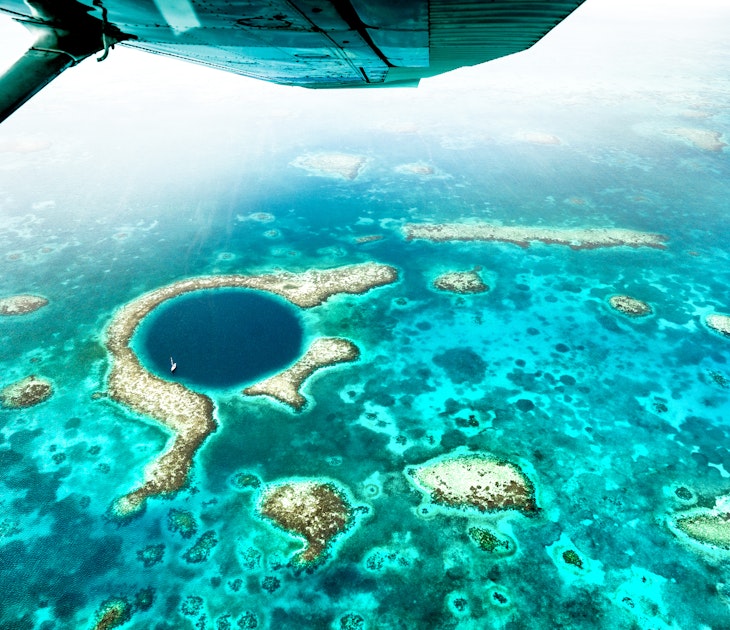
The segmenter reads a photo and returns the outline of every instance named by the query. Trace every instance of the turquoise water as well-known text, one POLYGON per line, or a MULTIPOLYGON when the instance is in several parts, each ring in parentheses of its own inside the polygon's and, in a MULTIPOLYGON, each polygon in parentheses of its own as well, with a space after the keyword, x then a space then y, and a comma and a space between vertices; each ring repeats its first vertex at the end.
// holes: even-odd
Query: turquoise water
POLYGON ((197 292, 181 296, 162 305, 145 319, 132 343, 146 368, 169 379, 172 359, 175 363, 174 380, 196 387, 219 389, 252 383, 284 369, 297 360, 302 353, 303 330, 295 309, 279 298, 253 291, 217 289, 197 292))
POLYGON ((458 89, 343 97, 348 107, 318 95, 287 111, 285 91, 270 101, 242 94, 230 104, 181 102, 163 117, 128 96, 111 126, 112 110, 92 104, 74 124, 58 127, 46 116, 11 119, 1 129, 10 142, 0 154, 0 295, 43 294, 50 304, 32 315, 0 319, 0 386, 34 373, 54 381, 54 397, 25 411, 0 409, 0 628, 9 629, 91 628, 100 605, 110 597, 125 598, 135 610, 124 628, 184 629, 267 628, 643 628, 728 628, 730 551, 686 544, 667 526, 673 517, 695 507, 710 508, 730 491, 730 341, 708 331, 702 320, 711 312, 730 313, 729 148, 705 149, 675 134, 682 127, 709 131, 730 144, 727 55, 687 54, 680 45, 672 79, 586 84, 571 89, 525 79, 518 85, 487 75, 458 89), (169 436, 154 423, 103 397, 109 364, 103 334, 117 309, 149 290, 195 275, 302 271, 367 261, 396 266, 400 280, 360 296, 340 295, 313 309, 297 311, 306 339, 339 335, 359 345, 361 359, 319 372, 303 389, 310 404, 299 414, 265 398, 244 398, 232 388, 214 392, 218 428, 198 450, 188 486, 173 497, 149 500, 145 512, 123 524, 107 515, 111 501, 139 485, 145 466, 164 449, 169 436), (512 512, 481 516, 433 508, 405 478, 404 469, 457 450, 486 452, 518 464, 534 484, 539 513, 531 518, 512 512), (288 564, 301 544, 256 515, 259 489, 234 483, 238 473, 253 474, 264 484, 295 478, 331 480, 345 488, 353 505, 366 507, 353 528, 337 540, 327 561, 307 572, 288 564), (620 227, 666 234, 666 250, 620 248, 580 251, 555 245, 405 242, 400 230, 404 223, 462 220, 567 227, 620 227), (315 175, 289 165, 302 154, 334 151, 366 156, 367 163, 355 181, 315 175), (431 284, 440 273, 479 267, 490 291, 462 297, 438 291, 431 284), (654 314, 634 321, 611 311, 607 299, 622 292, 650 303, 654 314), (497 555, 479 548, 468 532, 486 528, 510 548, 497 555), (422 164, 431 170, 417 175, 400 166, 422 164), (581 568, 564 560, 569 550, 577 553, 581 568), (243 98, 249 120, 239 125, 243 98))

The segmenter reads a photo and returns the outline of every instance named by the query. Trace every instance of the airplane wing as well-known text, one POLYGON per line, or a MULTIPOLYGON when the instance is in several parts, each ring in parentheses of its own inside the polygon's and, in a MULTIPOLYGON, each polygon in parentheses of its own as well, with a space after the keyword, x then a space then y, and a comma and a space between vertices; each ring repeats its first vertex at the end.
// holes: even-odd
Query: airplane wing
POLYGON ((0 122, 67 68, 98 52, 102 60, 115 43, 281 84, 318 88, 416 86, 419 80, 461 67, 482 63, 530 48, 585 0, 0 0, 0 12, 26 25, 37 37, 32 47, 0 79, 0 122))

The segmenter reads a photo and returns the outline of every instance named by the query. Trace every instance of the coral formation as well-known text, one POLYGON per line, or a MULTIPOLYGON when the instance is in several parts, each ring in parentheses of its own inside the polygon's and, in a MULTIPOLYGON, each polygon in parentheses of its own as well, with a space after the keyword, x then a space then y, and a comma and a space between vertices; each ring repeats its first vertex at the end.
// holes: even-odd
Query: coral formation
POLYGON ((48 399, 53 393, 53 387, 51 382, 43 378, 32 375, 13 383, 0 390, 0 403, 3 407, 12 409, 27 408, 38 404, 48 399))
POLYGON ((730 337, 730 316, 724 314, 714 313, 706 317, 705 322, 710 329, 719 334, 726 337, 730 337))
POLYGON ((96 614, 96 620, 92 630, 109 630, 122 625, 131 619, 132 611, 132 606, 126 598, 118 597, 112 597, 103 602, 96 614))
POLYGON ((235 488, 240 490, 257 489, 261 486, 261 481, 255 474, 244 472, 240 472, 231 477, 231 485, 235 488))
POLYGON ((450 292, 460 294, 473 294, 486 292, 490 289, 483 281, 477 269, 469 271, 461 272, 456 271, 448 272, 438 276, 433 283, 436 288, 442 291, 450 292))
POLYGON ((347 530, 354 522, 354 511, 343 491, 330 482, 326 483, 304 480, 302 481, 291 481, 266 487, 262 495, 259 507, 260 514, 288 532, 303 538, 307 545, 293 557, 294 564, 310 566, 323 561, 333 540, 347 530))
POLYGON ((21 295, 16 295, 3 298, 0 298, 0 315, 10 316, 13 315, 22 315, 31 313, 48 304, 48 300, 44 297, 23 294, 21 295))
POLYGON ((168 512, 167 527, 170 532, 179 532, 183 538, 188 539, 192 537, 197 531, 197 523, 194 516, 191 512, 173 508, 168 512))
POLYGON ((645 302, 631 297, 627 295, 614 295, 609 298, 609 305, 615 310, 630 317, 642 317, 652 313, 651 307, 645 302))
POLYGON ((730 512, 706 512, 677 518, 675 522, 677 528, 686 535, 697 542, 726 550, 730 550, 730 512))
POLYGON ((572 549, 568 549, 562 553, 562 558, 565 563, 575 567, 579 569, 583 569, 583 563, 581 559, 576 552, 572 549))
POLYGON ((148 545, 141 549, 137 550, 137 559, 141 562, 145 568, 149 568, 157 564, 162 561, 164 554, 165 547, 162 543, 154 545, 148 545))
POLYGON ((674 128, 668 132, 677 137, 687 141, 697 148, 707 151, 714 152, 720 152, 727 144, 721 140, 722 136, 720 132, 710 130, 693 128, 674 128))
POLYGON ((352 180, 356 179, 367 160, 364 156, 335 152, 308 154, 298 157, 290 163, 291 165, 305 170, 313 174, 320 176, 337 177, 348 180, 352 180))
POLYGON ((340 363, 355 361, 359 356, 359 350, 355 344, 348 340, 340 338, 319 338, 314 341, 304 355, 294 365, 280 373, 244 389, 243 393, 249 396, 266 395, 288 405, 297 411, 302 409, 306 404, 306 400, 299 391, 304 382, 308 378, 316 371, 324 367, 340 363))
POLYGON ((511 546, 509 540, 499 538, 488 529, 480 527, 471 527, 468 531, 469 537, 483 550, 491 553, 502 554, 511 551, 511 546))
POLYGON ((537 509, 533 485, 520 468, 516 465, 484 453, 459 453, 437 458, 420 465, 406 468, 406 476, 420 490, 429 496, 435 504, 457 509, 475 509, 482 513, 506 510, 517 510, 527 514, 535 513, 537 509))
POLYGON ((189 563, 201 563, 208 560, 210 554, 213 548, 219 543, 214 530, 208 530, 202 534, 196 542, 183 554, 183 558, 189 563))
POLYGON ((435 242, 454 241, 490 241, 511 243, 527 248, 531 242, 566 245, 572 249, 593 249, 618 246, 664 248, 666 237, 662 235, 617 228, 552 228, 525 226, 505 226, 481 222, 477 223, 407 224, 402 228, 407 240, 422 239, 435 242))

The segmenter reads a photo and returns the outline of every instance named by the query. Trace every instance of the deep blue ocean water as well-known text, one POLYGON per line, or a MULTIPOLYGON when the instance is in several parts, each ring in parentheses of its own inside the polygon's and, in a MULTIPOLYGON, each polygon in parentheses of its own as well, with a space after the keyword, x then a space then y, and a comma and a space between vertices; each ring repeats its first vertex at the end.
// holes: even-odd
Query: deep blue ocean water
POLYGON ((303 330, 294 307, 273 295, 250 290, 236 290, 216 289, 185 294, 164 303, 143 320, 132 344, 146 368, 167 378, 171 372, 171 358, 176 363, 174 379, 194 387, 220 389, 254 382, 287 368, 302 355, 303 330))
MULTIPOLYGON (((665 50, 655 75, 630 59, 636 81, 600 75, 593 63, 580 85, 481 74, 460 88, 347 97, 346 107, 316 95, 289 107, 285 91, 259 102, 243 90, 230 104, 182 98, 160 114, 147 104, 148 94, 114 95, 100 107, 94 102, 67 125, 58 125, 79 103, 58 100, 4 123, 0 170, 0 296, 37 292, 50 304, 30 316, 0 319, 0 387, 33 373, 53 380, 53 398, 27 410, 0 410, 0 629, 90 628, 102 601, 154 589, 151 607, 138 606, 124 629, 242 628, 254 616, 260 629, 524 628, 721 629, 729 627, 730 552, 685 544, 667 524, 692 508, 710 508, 730 494, 730 341, 708 331, 702 320, 710 312, 730 313, 730 171, 728 147, 706 150, 676 136, 676 128, 704 129, 730 144, 730 74, 724 41, 715 55, 702 40, 689 52, 670 37, 677 58, 665 50), (310 404, 298 415, 265 398, 243 398, 236 389, 213 389, 218 427, 198 452, 188 486, 175 496, 150 500, 144 513, 124 524, 108 517, 110 502, 138 485, 149 462, 165 448, 169 436, 154 423, 102 397, 109 365, 103 333, 117 309, 149 290, 197 275, 301 271, 373 260, 398 267, 399 282, 359 296, 337 296, 317 308, 296 311, 306 339, 337 335, 353 340, 361 350, 360 361, 321 371, 303 389, 310 404), (256 516, 257 493, 233 483, 240 472, 255 474, 264 484, 294 478, 334 480, 368 511, 335 545, 326 563, 307 573, 287 564, 301 544, 256 516), (459 449, 486 452, 519 464, 535 485, 539 514, 531 519, 512 512, 481 516, 434 510, 404 477, 403 469, 459 449), (502 224, 629 228, 666 234, 666 250, 621 248, 583 251, 552 245, 405 242, 399 230, 405 222, 491 220, 502 224), (369 162, 354 181, 310 174, 289 164, 302 154, 332 151, 363 155, 369 162), (482 295, 458 296, 434 291, 432 280, 445 271, 478 267, 491 290, 482 295), (649 302, 654 315, 635 321, 612 312, 606 299, 621 292, 649 302), (515 552, 499 557, 478 548, 468 535, 471 527, 489 528, 515 552), (189 550, 208 531, 216 542, 202 562, 190 562, 189 550), (186 511, 197 529, 187 538, 170 526, 170 517, 186 511), (414 162, 431 166, 432 175, 410 175, 397 168, 414 162), (526 141, 525 131, 554 135, 554 145, 526 141), (583 559, 580 571, 562 559, 569 548, 583 559), (374 234, 383 239, 362 244, 355 238, 374 234)), ((181 371, 188 365, 178 344, 173 353, 181 371)), ((160 374, 173 351, 164 348, 160 374)))

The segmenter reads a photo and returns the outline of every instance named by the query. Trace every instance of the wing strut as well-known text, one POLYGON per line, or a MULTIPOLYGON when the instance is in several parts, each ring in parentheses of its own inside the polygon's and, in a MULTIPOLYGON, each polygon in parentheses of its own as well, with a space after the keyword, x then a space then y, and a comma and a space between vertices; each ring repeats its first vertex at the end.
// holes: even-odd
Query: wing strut
POLYGON ((66 69, 77 64, 86 58, 102 50, 107 51, 110 45, 125 38, 117 29, 108 27, 105 20, 100 20, 88 13, 89 9, 72 0, 68 1, 26 0, 34 15, 26 19, 18 19, 37 37, 28 51, 0 77, 0 122, 3 121, 66 69))

